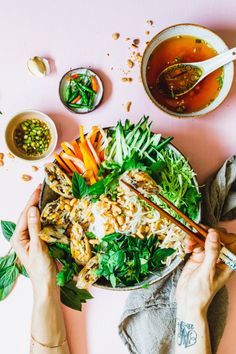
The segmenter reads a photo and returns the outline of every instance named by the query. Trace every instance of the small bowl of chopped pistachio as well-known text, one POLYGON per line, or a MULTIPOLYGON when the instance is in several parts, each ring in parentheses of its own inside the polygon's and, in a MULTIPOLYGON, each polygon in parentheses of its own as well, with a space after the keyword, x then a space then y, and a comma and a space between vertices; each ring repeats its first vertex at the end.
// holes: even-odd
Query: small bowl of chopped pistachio
POLYGON ((26 160, 33 161, 37 160, 41 160, 49 156, 54 150, 56 146, 58 137, 56 128, 55 124, 51 118, 45 114, 39 111, 31 110, 27 110, 17 114, 9 120, 5 133, 5 138, 7 146, 11 153, 20 158, 26 160))

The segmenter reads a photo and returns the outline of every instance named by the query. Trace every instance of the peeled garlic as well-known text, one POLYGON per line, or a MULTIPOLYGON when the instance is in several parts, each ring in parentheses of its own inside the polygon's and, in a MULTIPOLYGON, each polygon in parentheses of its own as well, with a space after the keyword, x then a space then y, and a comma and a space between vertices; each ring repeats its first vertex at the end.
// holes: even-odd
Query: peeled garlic
POLYGON ((27 61, 27 65, 28 69, 32 75, 39 77, 43 77, 47 75, 49 72, 49 63, 47 59, 40 57, 34 56, 36 57, 31 58, 27 61))

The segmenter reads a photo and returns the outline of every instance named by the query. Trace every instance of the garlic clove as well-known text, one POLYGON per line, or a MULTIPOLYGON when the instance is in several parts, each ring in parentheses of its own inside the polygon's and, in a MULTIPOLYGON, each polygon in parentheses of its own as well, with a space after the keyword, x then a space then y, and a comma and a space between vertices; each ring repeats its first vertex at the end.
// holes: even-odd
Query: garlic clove
POLYGON ((39 77, 43 77, 47 75, 49 73, 50 69, 48 60, 44 58, 35 56, 36 57, 30 58, 27 62, 27 66, 30 73, 35 76, 39 77))

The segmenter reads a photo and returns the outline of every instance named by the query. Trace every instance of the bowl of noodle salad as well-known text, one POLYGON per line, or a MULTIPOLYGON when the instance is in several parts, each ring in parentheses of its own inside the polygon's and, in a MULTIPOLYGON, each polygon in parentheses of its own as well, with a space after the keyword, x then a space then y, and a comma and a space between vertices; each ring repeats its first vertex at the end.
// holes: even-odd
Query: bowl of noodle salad
POLYGON ((200 222, 200 194, 195 174, 188 161, 171 142, 172 137, 164 138, 158 133, 152 133, 149 118, 144 116, 136 125, 127 120, 123 123, 119 121, 115 127, 103 129, 95 126, 87 135, 80 128, 80 137, 75 141, 62 144, 63 150, 60 154, 55 156, 55 161, 45 165, 45 179, 40 202, 42 229, 40 237, 48 243, 50 254, 61 262, 62 268, 57 276, 57 282, 62 288, 70 281, 79 289, 87 289, 91 284, 110 290, 130 290, 148 286, 158 281, 173 271, 184 260, 184 241, 186 234, 175 225, 165 218, 126 187, 122 179, 130 183, 143 194, 182 222, 181 218, 158 198, 159 192, 195 221, 200 222))

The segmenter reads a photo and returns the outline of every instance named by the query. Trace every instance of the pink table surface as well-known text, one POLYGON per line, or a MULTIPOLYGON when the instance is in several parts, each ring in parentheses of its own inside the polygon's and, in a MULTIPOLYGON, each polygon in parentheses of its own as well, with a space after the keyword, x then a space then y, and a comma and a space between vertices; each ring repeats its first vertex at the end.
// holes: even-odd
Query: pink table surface
MULTIPOLYGON (((0 42, 1 46, 0 85, 0 108, 4 115, 0 117, 0 151, 7 152, 4 142, 4 126, 13 114, 24 109, 34 108, 49 114, 56 122, 59 133, 59 141, 76 138, 79 125, 84 124, 86 129, 95 124, 106 126, 112 125, 119 119, 129 118, 136 122, 143 114, 149 115, 154 122, 153 129, 166 135, 175 135, 175 143, 189 159, 198 176, 201 185, 236 149, 236 122, 235 118, 236 106, 236 88, 234 84, 228 98, 220 108, 203 118, 180 120, 172 118, 161 112, 149 101, 138 78, 139 72, 137 65, 132 70, 133 84, 121 83, 122 71, 127 69, 126 63, 130 53, 125 37, 140 38, 141 48, 145 47, 145 42, 160 30, 175 23, 195 23, 207 26, 220 34, 229 46, 236 46, 236 2, 232 0, 165 1, 143 0, 129 1, 119 0, 82 1, 78 0, 49 2, 45 0, 38 1, 14 1, 10 0, 2 2, 0 13, 0 42), (68 112, 61 104, 58 97, 58 84, 61 77, 68 69, 81 66, 90 66, 100 73, 105 85, 105 96, 101 107, 94 112, 83 116, 78 116, 68 112), (45 56, 50 59, 52 70, 51 76, 41 79, 30 76, 26 69, 26 62, 28 58, 35 55, 45 56), (132 100, 131 111, 126 114, 122 105, 132 100), (121 36, 117 42, 112 39, 112 32, 119 32, 121 36), (150 26, 145 22, 150 19, 154 21, 154 26, 150 26), (145 34, 146 30, 150 30, 150 37, 145 34)), ((94 299, 85 306, 82 314, 64 307, 65 317, 72 354, 123 354, 128 353, 117 333, 117 327, 127 294, 107 291, 91 288, 94 299)), ((32 299, 30 282, 21 276, 11 296, 0 305, 0 324, 1 354, 23 354, 28 353, 32 299)), ((0 219, 16 220, 29 195, 43 177, 42 163, 37 164, 41 169, 36 173, 31 172, 31 165, 16 159, 5 158, 5 167, 0 168, 0 219), (31 182, 22 182, 21 177, 22 173, 32 174, 33 178, 31 182)), ((236 338, 234 331, 236 324, 236 276, 229 283, 229 312, 227 324, 218 354, 235 354, 236 338)), ((9 247, 1 236, 0 243, 0 253, 4 254, 9 247)), ((232 230, 236 231, 236 222, 226 224, 232 230)))

